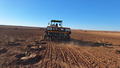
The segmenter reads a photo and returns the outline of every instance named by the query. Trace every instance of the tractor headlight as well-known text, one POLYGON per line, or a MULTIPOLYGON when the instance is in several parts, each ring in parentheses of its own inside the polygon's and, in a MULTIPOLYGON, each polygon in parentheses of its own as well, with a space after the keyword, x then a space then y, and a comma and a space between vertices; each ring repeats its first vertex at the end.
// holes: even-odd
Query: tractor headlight
POLYGON ((70 29, 67 30, 70 31, 70 29))
POLYGON ((61 31, 64 31, 63 27, 62 29, 61 27, 61 31))
POLYGON ((47 30, 52 30, 52 27, 48 27, 47 30))
POLYGON ((64 30, 69 32, 70 30, 71 29, 66 29, 64 30))
POLYGON ((67 29, 64 30, 67 31, 67 29))

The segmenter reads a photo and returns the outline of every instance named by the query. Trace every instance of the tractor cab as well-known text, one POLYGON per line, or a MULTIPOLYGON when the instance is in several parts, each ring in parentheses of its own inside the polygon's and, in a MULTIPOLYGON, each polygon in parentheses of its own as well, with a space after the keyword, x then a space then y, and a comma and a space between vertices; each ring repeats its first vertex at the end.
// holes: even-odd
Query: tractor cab
POLYGON ((62 27, 62 21, 58 20, 52 20, 47 24, 54 27, 62 27))

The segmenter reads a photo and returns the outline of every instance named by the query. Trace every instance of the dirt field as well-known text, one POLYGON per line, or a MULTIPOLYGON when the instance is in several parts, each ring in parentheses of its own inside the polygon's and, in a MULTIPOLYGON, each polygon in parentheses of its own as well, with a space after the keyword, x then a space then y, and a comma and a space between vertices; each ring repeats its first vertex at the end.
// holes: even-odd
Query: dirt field
POLYGON ((71 39, 71 41, 67 42, 55 42, 45 41, 41 41, 41 39, 43 35, 45 30, 44 28, 40 28, 14 27, 4 26, 0 26, 0 68, 42 68, 120 68, 120 32, 101 31, 97 31, 79 30, 72 30, 71 39), (26 57, 24 56, 28 54, 30 55, 35 54, 35 57, 28 59, 23 60, 22 57, 26 57))

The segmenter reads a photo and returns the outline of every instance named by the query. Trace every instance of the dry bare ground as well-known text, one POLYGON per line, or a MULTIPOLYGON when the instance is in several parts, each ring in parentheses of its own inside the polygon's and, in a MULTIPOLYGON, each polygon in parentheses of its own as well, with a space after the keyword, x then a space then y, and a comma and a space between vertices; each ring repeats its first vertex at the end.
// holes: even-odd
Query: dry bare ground
POLYGON ((43 28, 35 28, 15 27, 3 26, 1 27, 0 28, 0 68, 7 68, 5 67, 12 68, 119 68, 120 66, 120 52, 119 54, 120 46, 120 41, 119 43, 120 37, 120 32, 96 31, 78 30, 72 30, 72 34, 71 37, 72 37, 71 41, 67 42, 62 41, 60 42, 42 41, 41 40, 41 36, 43 36, 45 29, 43 28), (32 59, 30 56, 27 56, 28 55, 32 55, 32 59), (27 57, 27 59, 26 60, 26 55, 27 57), (20 59, 23 58, 24 56, 24 59, 20 59), (31 58, 28 58, 29 57, 31 58))

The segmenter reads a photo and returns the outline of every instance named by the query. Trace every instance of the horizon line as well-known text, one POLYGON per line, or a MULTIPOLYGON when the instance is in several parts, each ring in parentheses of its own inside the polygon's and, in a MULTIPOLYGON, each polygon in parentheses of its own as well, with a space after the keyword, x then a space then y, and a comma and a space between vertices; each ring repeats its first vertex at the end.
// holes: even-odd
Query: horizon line
MULTIPOLYGON (((45 27, 40 26, 42 27, 39 26, 28 26, 24 25, 26 26, 22 25, 12 25, 0 24, 0 26, 7 26, 20 27, 25 27, 38 28, 47 28, 45 27)), ((75 29, 77 28, 71 30, 82 30, 95 31, 113 31, 111 30, 98 30, 86 29, 75 29)), ((116 31, 112 30, 115 32, 120 32, 120 31, 116 31)))

